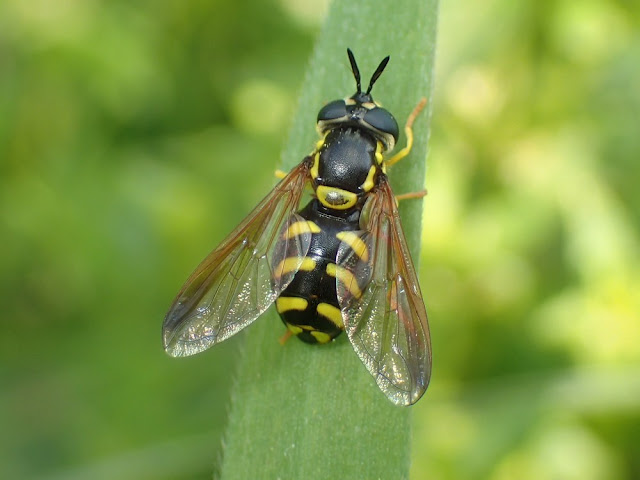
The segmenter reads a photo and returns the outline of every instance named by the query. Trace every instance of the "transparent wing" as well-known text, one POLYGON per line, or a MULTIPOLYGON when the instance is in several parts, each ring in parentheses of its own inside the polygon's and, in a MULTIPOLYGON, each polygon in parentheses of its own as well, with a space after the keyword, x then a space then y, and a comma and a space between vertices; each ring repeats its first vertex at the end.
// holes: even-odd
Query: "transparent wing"
POLYGON ((383 180, 378 188, 372 193, 363 210, 361 220, 362 231, 356 232, 367 249, 368 261, 363 260, 362 248, 353 248, 354 242, 350 245, 342 243, 337 256, 337 264, 349 272, 338 277, 337 293, 347 334, 355 350, 386 396, 396 405, 411 405, 418 401, 427 388, 431 373, 431 350, 427 316, 418 281, 402 229, 395 198, 387 182, 383 180))
POLYGON ((295 213, 309 176, 309 162, 305 160, 288 174, 220 245, 210 253, 191 275, 178 294, 165 318, 163 326, 163 338, 165 350, 172 356, 186 356, 196 354, 230 337, 252 322, 269 307, 292 280, 309 248, 311 233, 302 231, 294 235, 284 235, 289 226, 304 219, 295 213), (287 258, 294 259, 283 262, 287 258))

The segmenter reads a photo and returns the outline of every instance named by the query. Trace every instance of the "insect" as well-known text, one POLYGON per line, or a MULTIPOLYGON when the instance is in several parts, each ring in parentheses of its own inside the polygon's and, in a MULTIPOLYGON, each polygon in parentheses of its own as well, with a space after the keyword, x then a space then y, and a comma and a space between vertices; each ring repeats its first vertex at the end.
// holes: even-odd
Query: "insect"
POLYGON ((431 347, 426 313, 415 271, 401 226, 396 199, 389 185, 386 169, 407 155, 412 147, 412 121, 426 100, 413 111, 406 124, 407 146, 389 159, 383 155, 394 148, 399 136, 398 124, 391 113, 372 100, 371 89, 389 62, 388 56, 383 59, 371 77, 367 91, 362 91, 360 73, 352 51, 346 49, 358 91, 350 97, 328 103, 318 112, 317 129, 321 137, 313 151, 294 167, 221 244, 209 254, 188 279, 178 294, 164 320, 163 333, 164 346, 169 355, 178 357, 196 354, 230 337, 254 322, 273 302, 289 333, 308 343, 328 343, 345 330, 355 351, 382 391, 396 405, 410 405, 418 401, 428 386, 431 372, 431 347), (312 200, 299 210, 302 194, 308 185, 313 189, 312 200))

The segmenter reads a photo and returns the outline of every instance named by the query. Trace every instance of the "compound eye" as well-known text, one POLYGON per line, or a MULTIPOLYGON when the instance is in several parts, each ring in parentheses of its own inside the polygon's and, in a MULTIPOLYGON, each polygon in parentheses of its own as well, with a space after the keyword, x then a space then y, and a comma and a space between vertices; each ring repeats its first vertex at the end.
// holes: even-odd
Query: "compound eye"
POLYGON ((346 105, 344 100, 336 100, 331 102, 326 105, 319 111, 317 119, 318 122, 323 121, 329 121, 339 119, 345 117, 347 113, 346 105))
POLYGON ((397 122, 390 112, 383 108, 375 107, 365 113, 363 120, 368 124, 377 130, 392 135, 397 142, 399 134, 399 128, 397 122))

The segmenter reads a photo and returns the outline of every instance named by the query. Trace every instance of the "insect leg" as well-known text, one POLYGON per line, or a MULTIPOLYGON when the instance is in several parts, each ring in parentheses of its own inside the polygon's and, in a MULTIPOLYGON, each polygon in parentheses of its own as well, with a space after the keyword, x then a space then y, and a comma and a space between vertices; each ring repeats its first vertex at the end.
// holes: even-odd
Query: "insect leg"
POLYGON ((287 329, 283 335, 278 340, 281 345, 284 346, 288 339, 292 337, 293 335, 292 331, 288 329, 287 329))
POLYGON ((390 158, 384 162, 387 167, 391 166, 407 156, 411 151, 413 144, 413 135, 412 126, 415 119, 420 112, 427 104, 427 99, 423 97, 410 114, 405 125, 405 134, 407 138, 407 143, 405 147, 390 158))
POLYGON ((425 197, 427 194, 427 190, 421 190, 421 191, 402 193, 404 194, 395 195, 395 198, 397 202, 408 199, 416 199, 425 197))

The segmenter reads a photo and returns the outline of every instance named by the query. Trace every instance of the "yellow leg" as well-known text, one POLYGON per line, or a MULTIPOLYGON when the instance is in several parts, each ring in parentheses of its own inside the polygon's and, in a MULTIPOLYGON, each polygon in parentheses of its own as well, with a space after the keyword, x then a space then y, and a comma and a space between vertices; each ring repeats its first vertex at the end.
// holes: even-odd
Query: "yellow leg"
POLYGON ((415 119, 420 112, 427 104, 427 99, 423 97, 408 117, 405 126, 405 134, 407 138, 407 143, 405 147, 390 158, 384 162, 387 167, 388 167, 398 162, 409 154, 413 145, 413 137, 412 126, 415 119))
POLYGON ((275 176, 279 179, 282 179, 286 177, 287 173, 285 171, 278 169, 274 172, 275 176))
POLYGON ((410 192, 398 195, 395 196, 397 202, 398 201, 409 199, 415 199, 424 197, 428 194, 426 190, 422 190, 420 191, 414 192, 410 192))

